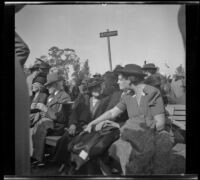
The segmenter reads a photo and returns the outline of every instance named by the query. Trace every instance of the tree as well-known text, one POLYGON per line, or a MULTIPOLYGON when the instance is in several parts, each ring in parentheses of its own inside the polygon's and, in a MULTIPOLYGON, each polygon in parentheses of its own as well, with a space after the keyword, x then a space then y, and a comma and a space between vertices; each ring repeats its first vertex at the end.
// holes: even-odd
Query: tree
POLYGON ((89 63, 88 58, 84 63, 82 68, 79 74, 79 76, 83 77, 81 78, 84 79, 89 79, 91 75, 90 72, 89 63))
POLYGON ((52 66, 51 71, 57 71, 63 76, 66 81, 67 82, 69 78, 68 76, 69 72, 69 66, 72 66, 74 71, 72 74, 73 79, 76 81, 84 79, 82 77, 83 75, 88 77, 90 75, 89 68, 88 60, 85 61, 83 67, 81 67, 81 61, 74 49, 67 48, 63 49, 60 48, 56 46, 54 46, 50 48, 48 53, 49 57, 47 62, 52 66))

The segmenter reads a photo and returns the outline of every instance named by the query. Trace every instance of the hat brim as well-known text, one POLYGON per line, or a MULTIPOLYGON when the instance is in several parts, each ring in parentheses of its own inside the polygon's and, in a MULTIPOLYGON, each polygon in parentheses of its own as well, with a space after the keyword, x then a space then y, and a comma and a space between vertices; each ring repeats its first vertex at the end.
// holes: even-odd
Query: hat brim
POLYGON ((92 83, 87 85, 87 88, 90 89, 101 85, 104 81, 101 81, 97 83, 92 83))
POLYGON ((60 82, 58 81, 63 81, 63 79, 59 79, 61 80, 51 81, 53 82, 48 82, 45 84, 44 85, 45 87, 50 86, 55 83, 60 82))
POLYGON ((124 69, 120 69, 122 70, 119 70, 115 73, 120 74, 120 73, 130 75, 140 76, 144 77, 147 76, 147 75, 143 73, 139 73, 136 71, 128 71, 124 69))
POLYGON ((35 59, 38 60, 44 63, 46 62, 42 60, 43 59, 37 58, 35 59))
POLYGON ((156 70, 158 68, 156 67, 145 67, 141 68, 144 70, 152 69, 156 70))

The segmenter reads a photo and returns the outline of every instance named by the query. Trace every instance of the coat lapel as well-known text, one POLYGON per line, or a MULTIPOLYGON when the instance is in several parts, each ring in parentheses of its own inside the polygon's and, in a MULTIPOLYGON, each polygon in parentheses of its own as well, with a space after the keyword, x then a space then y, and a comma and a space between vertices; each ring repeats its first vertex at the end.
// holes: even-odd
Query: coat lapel
POLYGON ((90 110, 92 117, 93 118, 98 107, 99 107, 100 101, 99 99, 93 107, 93 98, 90 98, 90 110))
POLYGON ((48 101, 51 97, 53 99, 49 102, 48 103, 48 107, 49 107, 58 102, 58 98, 59 99, 61 95, 61 91, 59 92, 55 95, 50 96, 48 99, 48 101))

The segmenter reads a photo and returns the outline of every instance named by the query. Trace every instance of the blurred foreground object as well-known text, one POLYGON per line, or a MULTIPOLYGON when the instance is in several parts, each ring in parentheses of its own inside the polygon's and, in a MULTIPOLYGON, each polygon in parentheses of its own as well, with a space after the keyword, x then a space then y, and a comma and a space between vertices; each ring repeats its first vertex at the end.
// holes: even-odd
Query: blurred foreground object
MULTIPOLYGON (((18 175, 30 175, 30 165, 29 144, 29 99, 26 82, 24 73, 23 72, 22 67, 25 63, 28 57, 30 52, 28 47, 24 41, 22 39, 16 32, 15 34, 15 174, 18 175)), ((15 13, 21 10, 24 6, 25 5, 16 5, 15 8, 15 13)))

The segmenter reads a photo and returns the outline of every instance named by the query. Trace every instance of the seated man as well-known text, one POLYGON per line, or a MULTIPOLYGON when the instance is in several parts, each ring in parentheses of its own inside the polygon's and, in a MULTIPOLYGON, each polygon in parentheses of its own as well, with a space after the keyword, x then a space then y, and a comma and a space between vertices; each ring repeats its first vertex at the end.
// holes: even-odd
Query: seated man
POLYGON ((30 130, 30 153, 32 157, 33 148, 32 147, 32 134, 35 127, 34 127, 37 122, 40 118, 41 113, 40 115, 41 110, 39 109, 37 109, 38 104, 40 104, 45 105, 47 101, 48 95, 48 94, 44 92, 43 87, 44 89, 44 85, 46 82, 46 77, 41 74, 42 73, 38 74, 36 78, 33 79, 32 90, 32 95, 31 100, 32 100, 31 104, 30 121, 31 119, 30 125, 31 129, 30 130))
MULTIPOLYGON (((61 135, 64 133, 65 123, 65 118, 64 113, 62 110, 63 105, 69 103, 67 102, 71 101, 70 97, 63 89, 63 78, 56 73, 51 73, 53 74, 48 74, 47 79, 47 83, 44 85, 48 88, 50 96, 49 96, 47 101, 47 105, 42 104, 38 104, 36 107, 42 111, 42 117, 35 126, 36 126, 35 131, 32 137, 33 139, 33 158, 34 158, 40 162, 44 161, 43 160, 45 142, 45 138, 50 129, 51 134, 57 135, 61 135)), ((39 163, 38 163, 40 165, 44 165, 39 163)))
POLYGON ((55 150, 55 154, 52 160, 52 162, 54 162, 60 164, 65 163, 67 162, 69 158, 68 156, 69 154, 67 150, 68 142, 72 139, 74 135, 83 130, 84 125, 88 125, 87 124, 90 119, 89 102, 89 98, 90 98, 87 90, 87 86, 85 85, 84 84, 83 91, 84 92, 81 92, 75 101, 72 107, 72 111, 70 115, 68 124, 68 128, 64 135, 58 140, 57 145, 55 150))

